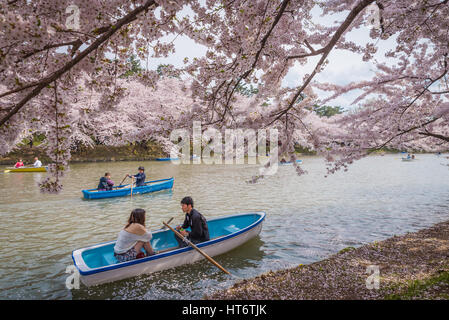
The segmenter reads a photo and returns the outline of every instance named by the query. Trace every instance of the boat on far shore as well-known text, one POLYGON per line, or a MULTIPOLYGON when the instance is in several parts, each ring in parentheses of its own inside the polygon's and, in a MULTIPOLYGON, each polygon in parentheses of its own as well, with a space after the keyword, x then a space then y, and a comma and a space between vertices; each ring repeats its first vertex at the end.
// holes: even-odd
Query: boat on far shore
MULTIPOLYGON (((286 165, 293 164, 293 162, 289 161, 285 161, 287 162, 279 162, 280 165, 286 165)), ((302 163, 302 160, 298 159, 297 158, 296 163, 302 163)))
POLYGON ((171 158, 167 157, 169 158, 157 158, 154 160, 159 161, 170 161, 179 160, 179 158, 171 158))
MULTIPOLYGON (((159 161, 176 161, 181 159, 178 157, 174 158, 168 157, 164 158, 157 158, 154 160, 159 161)), ((190 157, 189 159, 191 160, 201 158, 195 154, 191 156, 190 157)), ((184 159, 184 156, 183 157, 184 159)))

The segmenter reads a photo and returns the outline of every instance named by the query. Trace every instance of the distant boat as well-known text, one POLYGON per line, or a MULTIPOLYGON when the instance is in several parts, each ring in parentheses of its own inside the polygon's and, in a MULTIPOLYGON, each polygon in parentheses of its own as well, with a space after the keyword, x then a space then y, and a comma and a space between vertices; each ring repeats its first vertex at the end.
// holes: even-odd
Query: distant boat
POLYGON ((131 188, 125 186, 130 186, 129 184, 122 187, 123 188, 114 187, 114 189, 109 191, 99 191, 98 189, 94 189, 82 190, 83 195, 85 199, 97 199, 117 197, 126 196, 131 195, 132 190, 132 195, 149 193, 168 189, 172 189, 174 182, 174 178, 168 178, 170 179, 165 179, 150 181, 145 182, 145 186, 135 187, 131 188))
MULTIPOLYGON (((180 158, 176 157, 178 158, 172 158, 168 157, 166 158, 156 158, 156 161, 173 161, 180 160, 180 158)), ((191 161, 192 159, 196 159, 201 158, 195 154, 191 156, 190 157, 191 161)))
MULTIPOLYGON (((279 162, 280 165, 284 165, 293 164, 293 162, 289 161, 285 162, 279 162)), ((302 163, 302 160, 297 159, 296 162, 297 163, 302 163)))
POLYGON ((412 161, 415 159, 411 158, 402 158, 402 161, 412 161))
MULTIPOLYGON (((116 240, 75 250, 71 254, 74 263, 80 274, 80 280, 87 286, 96 285, 159 271, 195 262, 200 260, 204 257, 190 246, 181 248, 180 249, 172 231, 160 229, 152 233, 151 245, 158 254, 124 262, 118 262, 114 256, 114 248, 116 240)), ((265 212, 256 212, 238 214, 210 219, 207 222, 210 235, 210 240, 195 245, 211 257, 225 253, 239 246, 258 235, 262 228, 262 223, 265 217, 265 212)))
POLYGON ((5 173, 10 172, 45 172, 47 171, 47 167, 21 167, 17 168, 13 167, 14 168, 6 168, 4 171, 5 173))

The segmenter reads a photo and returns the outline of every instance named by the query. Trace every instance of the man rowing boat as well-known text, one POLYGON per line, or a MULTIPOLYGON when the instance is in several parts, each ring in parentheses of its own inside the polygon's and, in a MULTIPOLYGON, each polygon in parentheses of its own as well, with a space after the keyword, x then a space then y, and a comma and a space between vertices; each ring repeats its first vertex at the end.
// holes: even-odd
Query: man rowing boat
MULTIPOLYGON (((203 215, 193 208, 193 199, 190 197, 184 197, 181 201, 182 210, 185 214, 185 218, 184 223, 176 228, 180 233, 190 241, 195 244, 206 241, 210 240, 208 227, 207 222, 203 215), (183 230, 190 227, 191 228, 190 232, 183 230)), ((175 237, 180 247, 184 247, 188 245, 180 238, 175 234, 175 237)))
POLYGON ((127 177, 134 177, 136 180, 136 187, 144 186, 145 185, 145 181, 146 177, 144 171, 145 170, 143 166, 140 166, 138 169, 139 172, 135 175, 129 175, 128 173, 127 177))

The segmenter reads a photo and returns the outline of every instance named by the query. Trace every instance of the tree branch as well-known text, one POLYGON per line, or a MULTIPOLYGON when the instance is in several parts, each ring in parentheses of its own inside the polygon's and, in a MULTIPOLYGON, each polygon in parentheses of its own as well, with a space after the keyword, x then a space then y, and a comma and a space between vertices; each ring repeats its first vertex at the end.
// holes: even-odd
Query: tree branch
POLYGON ((0 121, 0 127, 2 126, 15 114, 29 101, 40 93, 42 89, 52 82, 59 78, 66 72, 76 65, 107 40, 122 27, 127 24, 128 24, 136 19, 138 14, 146 10, 151 6, 154 5, 158 6, 154 0, 148 0, 145 4, 135 9, 121 19, 100 37, 96 40, 87 48, 72 60, 51 75, 43 79, 34 85, 37 86, 28 94, 4 117, 0 121))
POLYGON ((440 139, 444 141, 449 142, 449 138, 448 136, 444 136, 439 134, 428 132, 427 130, 424 132, 418 132, 418 134, 432 137, 440 139))
POLYGON ((361 11, 371 4, 375 0, 362 0, 358 5, 353 8, 345 20, 340 26, 335 33, 329 42, 325 47, 321 49, 316 51, 309 55, 315 55, 323 52, 323 55, 317 64, 311 75, 307 78, 304 84, 299 88, 287 107, 275 114, 276 118, 268 124, 268 126, 276 121, 284 114, 293 107, 298 98, 314 77, 316 74, 318 69, 322 66, 325 61, 327 57, 334 47, 340 38, 346 30, 355 19, 361 11))

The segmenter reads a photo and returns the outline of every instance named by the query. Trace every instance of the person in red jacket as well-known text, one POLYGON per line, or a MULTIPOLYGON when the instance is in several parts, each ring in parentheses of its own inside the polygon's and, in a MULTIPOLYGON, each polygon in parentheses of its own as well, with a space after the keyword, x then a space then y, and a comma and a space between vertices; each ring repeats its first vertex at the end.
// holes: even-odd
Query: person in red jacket
POLYGON ((15 164, 15 168, 23 167, 24 165, 22 159, 18 159, 20 160, 15 164))

